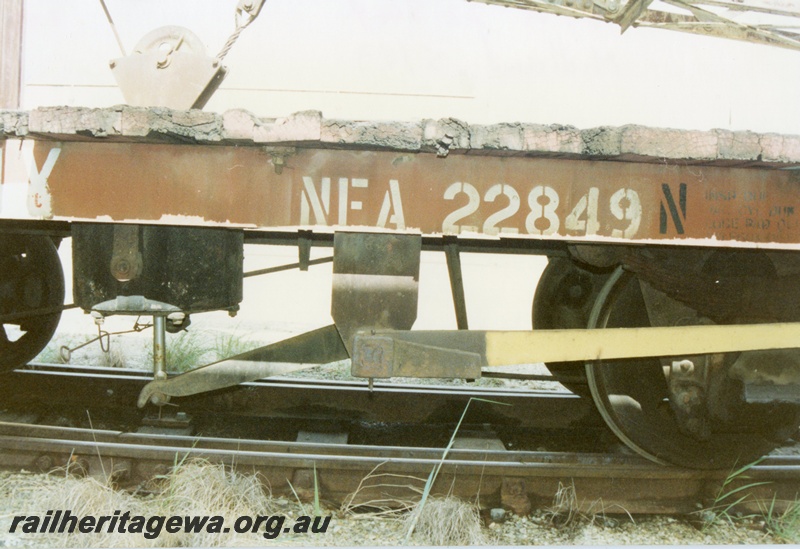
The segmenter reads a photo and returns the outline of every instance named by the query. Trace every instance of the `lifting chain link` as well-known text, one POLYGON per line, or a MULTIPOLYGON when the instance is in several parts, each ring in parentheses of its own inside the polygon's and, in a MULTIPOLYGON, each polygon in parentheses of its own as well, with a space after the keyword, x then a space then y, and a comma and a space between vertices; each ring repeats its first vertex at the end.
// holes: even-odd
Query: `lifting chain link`
POLYGON ((132 329, 114 332, 109 332, 102 330, 100 322, 96 322, 98 331, 98 336, 88 340, 71 348, 63 344, 59 350, 59 354, 62 361, 66 364, 70 361, 72 353, 96 341, 99 341, 102 353, 110 353, 110 336, 131 333, 138 333, 153 326, 150 324, 140 324, 138 316, 132 329))
POLYGON ((229 52, 238 39, 241 32, 255 20, 263 6, 265 0, 239 0, 238 4, 235 11, 235 29, 215 59, 221 62, 229 52))

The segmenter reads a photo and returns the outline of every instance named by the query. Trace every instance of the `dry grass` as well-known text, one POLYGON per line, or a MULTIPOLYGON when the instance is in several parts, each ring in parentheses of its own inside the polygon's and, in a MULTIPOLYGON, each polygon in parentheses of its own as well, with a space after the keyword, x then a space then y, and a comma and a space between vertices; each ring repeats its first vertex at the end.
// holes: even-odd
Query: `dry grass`
MULTIPOLYGON (((274 515, 271 497, 258 476, 237 473, 224 466, 202 462, 192 462, 180 465, 170 474, 155 480, 156 494, 145 498, 118 491, 89 477, 81 478, 46 475, 15 476, 0 482, 0 497, 7 501, 13 501, 15 506, 0 522, 0 529, 8 533, 12 514, 36 515, 43 517, 48 510, 70 510, 74 516, 92 516, 112 515, 115 510, 145 517, 178 515, 183 516, 222 516, 229 527, 238 516, 274 515)), ((232 530, 227 533, 184 533, 170 534, 163 529, 157 537, 149 539, 140 533, 127 533, 20 534, 18 529, 16 534, 25 546, 94 547, 170 547, 251 546, 265 543, 258 533, 238 534, 232 530)), ((287 510, 283 508, 280 514, 286 514, 287 510)))
POLYGON ((118 344, 112 344, 107 352, 102 352, 102 365, 107 367, 120 368, 127 368, 128 360, 124 351, 118 344))
POLYGON ((634 519, 624 508, 614 505, 611 509, 607 509, 602 500, 596 500, 590 503, 581 502, 578 498, 574 484, 564 485, 560 481, 554 499, 553 505, 544 510, 544 517, 549 524, 569 535, 573 535, 584 527, 591 525, 598 525, 617 524, 616 519, 610 519, 606 516, 607 512, 624 515, 633 523, 634 519))
MULTIPOLYGON (((180 465, 170 474, 162 479, 163 487, 156 499, 158 514, 169 515, 198 516, 222 516, 228 525, 233 524, 237 517, 245 515, 268 515, 272 513, 272 504, 271 495, 265 489, 258 475, 249 475, 238 473, 222 465, 196 461, 186 464, 180 465)), ((176 536, 172 545, 196 547, 246 545, 252 545, 259 540, 254 533, 238 534, 232 531, 228 533, 216 534, 203 532, 176 536)))
MULTIPOLYGON (((481 521, 478 508, 475 504, 450 496, 445 498, 433 497, 428 498, 417 519, 414 531, 414 540, 424 545, 445 546, 457 545, 461 546, 472 545, 485 545, 487 540, 481 526, 481 521)), ((409 520, 413 517, 413 513, 408 516, 409 520)))
POLYGON ((579 505, 574 484, 563 485, 560 481, 554 499, 553 505, 546 509, 545 516, 552 525, 558 528, 572 529, 586 522, 586 517, 579 512, 579 505))
POLYGON ((345 499, 340 508, 342 514, 356 518, 393 517, 404 515, 415 508, 419 501, 426 479, 413 476, 379 472, 380 467, 384 464, 379 464, 366 476, 360 481, 356 490, 345 499))
MULTIPOLYGON (((5 479, 0 484, 0 494, 4 500, 9 500, 15 503, 14 514, 36 515, 43 516, 49 510, 70 510, 72 515, 77 516, 111 514, 117 509, 129 511, 133 514, 149 514, 150 508, 144 501, 123 492, 119 492, 89 477, 84 478, 37 475, 23 476, 17 475, 11 480, 5 479)), ((62 547, 153 547, 156 540, 148 540, 139 535, 97 533, 99 534, 18 534, 25 545, 62 547)), ((10 517, 6 515, 4 522, 9 521, 1 527, 5 533, 9 531, 10 517)))
POLYGON ((408 532, 413 529, 413 543, 424 545, 444 546, 457 545, 485 545, 488 541, 483 531, 477 504, 467 502, 452 496, 421 499, 427 479, 417 477, 379 472, 380 464, 362 480, 355 492, 346 499, 341 508, 343 514, 352 518, 363 518, 370 520, 377 518, 399 520, 404 524, 402 529, 408 532))

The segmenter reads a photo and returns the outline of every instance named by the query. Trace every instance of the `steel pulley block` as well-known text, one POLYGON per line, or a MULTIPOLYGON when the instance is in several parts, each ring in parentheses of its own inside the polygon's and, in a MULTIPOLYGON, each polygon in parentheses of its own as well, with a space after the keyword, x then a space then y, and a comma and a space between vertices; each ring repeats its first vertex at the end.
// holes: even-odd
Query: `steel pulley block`
POLYGON ((110 61, 110 67, 127 103, 134 106, 151 107, 159 106, 177 109, 198 109, 203 107, 225 78, 227 71, 218 58, 209 57, 201 40, 188 29, 178 26, 166 26, 154 30, 143 37, 136 46, 132 54, 110 61))

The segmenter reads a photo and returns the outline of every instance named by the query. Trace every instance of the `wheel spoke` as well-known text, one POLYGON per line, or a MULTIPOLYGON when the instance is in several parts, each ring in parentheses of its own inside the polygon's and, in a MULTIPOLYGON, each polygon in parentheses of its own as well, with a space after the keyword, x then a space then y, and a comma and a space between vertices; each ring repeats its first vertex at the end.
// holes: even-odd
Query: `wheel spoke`
MULTIPOLYGON (((701 434, 690 429, 677 416, 671 405, 670 392, 661 362, 656 359, 633 359, 589 363, 586 367, 588 384, 597 407, 606 422, 624 444, 639 454, 659 463, 668 463, 695 468, 726 468, 735 463, 746 463, 768 452, 777 445, 778 434, 786 429, 786 424, 797 420, 796 411, 780 422, 761 420, 747 428, 738 423, 715 420, 709 423, 710 428, 701 434)), ((637 279, 620 268, 608 281, 598 296, 589 321, 589 328, 634 327, 645 327, 650 325, 641 288, 637 279)), ((753 414, 743 401, 736 410, 745 414, 753 414)))
MULTIPOLYGON (((581 267, 572 260, 560 258, 550 258, 537 286, 532 311, 534 330, 553 329, 586 328, 590 312, 596 296, 609 274, 604 272, 594 273, 581 267)), ((548 363, 547 367, 556 379, 575 394, 589 398, 590 394, 586 381, 585 366, 582 362, 548 363)))

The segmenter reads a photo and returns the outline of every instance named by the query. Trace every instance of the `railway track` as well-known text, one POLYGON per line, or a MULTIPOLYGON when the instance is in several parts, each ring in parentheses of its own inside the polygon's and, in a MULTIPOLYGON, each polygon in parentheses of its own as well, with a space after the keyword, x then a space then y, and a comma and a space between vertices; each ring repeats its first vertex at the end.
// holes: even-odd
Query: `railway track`
MULTIPOLYGON (((176 399, 177 409, 192 414, 225 414, 229 416, 256 417, 357 420, 404 424, 455 422, 471 398, 489 400, 502 406, 484 402, 473 402, 470 416, 474 422, 545 429, 585 428, 594 430, 604 429, 601 419, 589 402, 564 392, 475 387, 467 385, 424 385, 375 382, 371 387, 366 381, 344 381, 277 377, 243 384, 232 388, 176 399)), ((0 397, 7 407, 25 409, 57 406, 112 410, 132 419, 141 417, 134 404, 142 387, 152 380, 152 372, 144 370, 47 364, 31 364, 5 375, 0 391, 0 397)))
MULTIPOLYGON (((435 465, 445 459, 433 490, 473 499, 478 492, 483 506, 505 506, 519 512, 551 504, 559 485, 574 486, 579 505, 585 512, 686 514, 714 505, 729 474, 660 466, 621 450, 611 439, 583 401, 564 394, 433 386, 384 387, 378 383, 371 389, 359 383, 288 379, 257 382, 232 391, 180 400, 179 413, 157 419, 147 413, 120 415, 118 409, 128 390, 133 394, 145 380, 142 372, 36 365, 13 372, 16 398, 7 398, 12 383, 3 384, 6 411, 0 418, 0 467, 44 471, 64 466, 83 474, 113 479, 120 486, 134 486, 165 472, 176 462, 194 458, 229 464, 243 470, 260 472, 276 493, 312 495, 315 475, 323 498, 336 504, 352 498, 352 503, 381 501, 388 505, 413 498, 435 465), (513 405, 493 407, 518 411, 501 416, 518 438, 510 439, 500 423, 488 428, 481 422, 490 414, 478 414, 461 429, 451 450, 444 451, 454 428, 454 419, 443 412, 477 397, 513 405), (366 395, 358 407, 362 417, 323 417, 323 408, 317 408, 314 415, 291 416, 291 410, 279 405, 289 390, 294 405, 328 392, 326 406, 359 400, 355 395, 366 395), (405 431, 392 421, 374 421, 387 407, 395 391, 407 404, 412 397, 425 402, 439 420, 409 412, 405 431), (539 429, 520 428, 521 410, 537 418, 539 429), (68 379, 74 377, 83 390, 71 392, 68 379), (526 445, 518 441, 526 436, 535 441, 526 445), (543 428, 540 421, 549 417, 550 424, 543 428), (245 403, 261 402, 260 406, 247 407, 245 403), (417 420, 429 424, 424 430, 417 420)), ((747 484, 755 484, 740 508, 758 512, 765 502, 792 500, 800 489, 800 452, 780 449, 725 486, 725 492, 747 484)))

